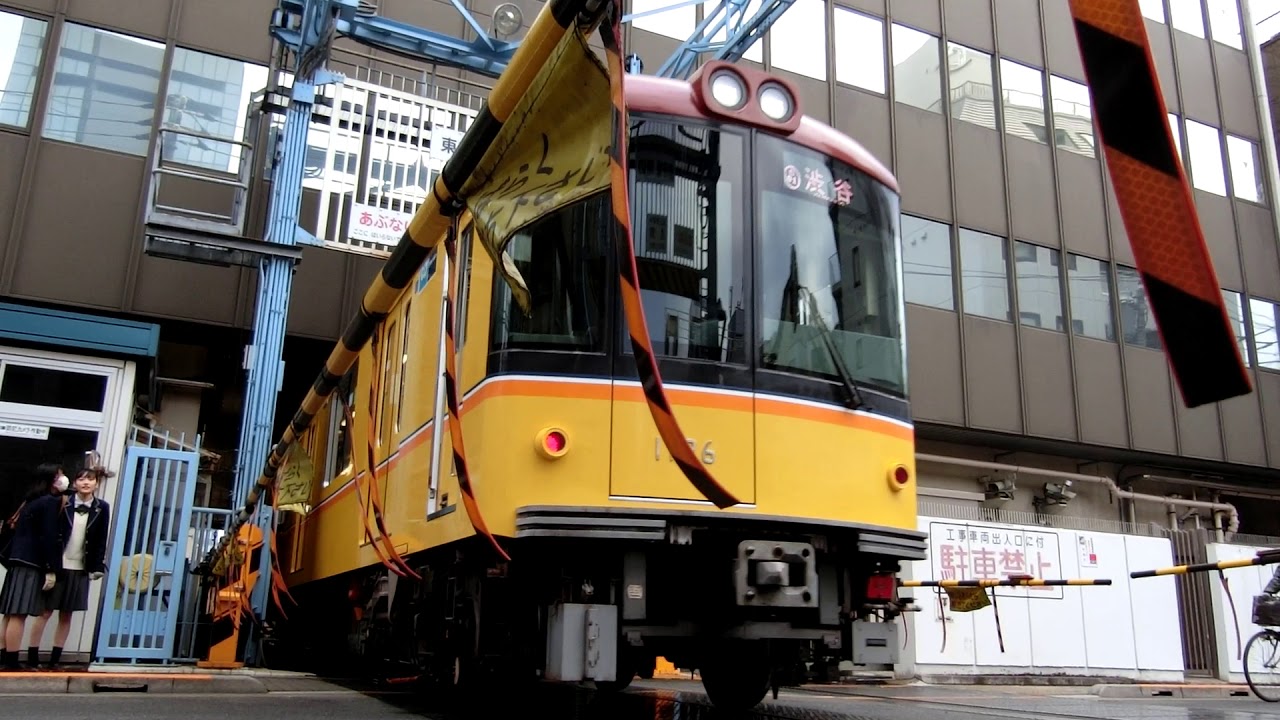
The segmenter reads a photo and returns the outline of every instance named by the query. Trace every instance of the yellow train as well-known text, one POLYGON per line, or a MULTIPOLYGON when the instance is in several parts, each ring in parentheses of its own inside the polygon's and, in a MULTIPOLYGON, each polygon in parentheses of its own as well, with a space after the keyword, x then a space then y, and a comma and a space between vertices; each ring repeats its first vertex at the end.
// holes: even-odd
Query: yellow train
POLYGON ((511 559, 503 562, 474 530, 461 503, 442 395, 443 293, 453 269, 434 252, 365 348, 354 367, 299 441, 319 468, 331 457, 337 474, 317 479, 310 513, 281 527, 280 564, 297 604, 288 623, 309 654, 405 664, 449 683, 492 672, 618 688, 651 671, 656 656, 699 671, 711 701, 721 707, 754 707, 797 656, 892 664, 901 645, 895 621, 906 605, 894 588, 900 561, 925 558, 925 535, 917 531, 913 430, 909 414, 897 184, 887 169, 852 139, 803 114, 791 84, 748 68, 711 63, 689 82, 628 75, 625 100, 630 114, 630 183, 636 265, 650 335, 673 409, 696 456, 741 503, 722 511, 702 498, 669 455, 651 417, 631 353, 609 233, 610 195, 600 193, 536 223, 516 237, 509 250, 530 290, 532 313, 522 313, 463 218, 459 247, 466 275, 459 288, 456 342, 467 465, 480 511, 511 559), (413 572, 392 573, 391 549, 413 572), (339 397, 353 408, 349 429, 339 397))

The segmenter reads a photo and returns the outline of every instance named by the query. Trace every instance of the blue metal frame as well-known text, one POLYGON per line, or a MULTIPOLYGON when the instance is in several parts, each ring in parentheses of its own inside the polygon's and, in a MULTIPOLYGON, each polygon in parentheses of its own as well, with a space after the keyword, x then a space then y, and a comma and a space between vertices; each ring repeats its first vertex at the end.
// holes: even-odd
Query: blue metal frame
POLYGON ((198 451, 179 451, 131 445, 127 451, 123 476, 112 520, 113 524, 107 576, 102 588, 102 611, 97 630, 97 641, 94 654, 99 661, 125 661, 156 660, 167 662, 172 660, 185 580, 184 564, 199 462, 198 451), (169 582, 168 592, 137 593, 118 590, 128 557, 145 551, 154 557, 151 571, 152 583, 169 582), (161 642, 148 647, 134 647, 133 639, 140 632, 161 642), (180 475, 173 473, 170 463, 178 463, 180 475), (147 492, 138 492, 143 482, 148 484, 147 492), (121 607, 115 607, 119 591, 121 607))

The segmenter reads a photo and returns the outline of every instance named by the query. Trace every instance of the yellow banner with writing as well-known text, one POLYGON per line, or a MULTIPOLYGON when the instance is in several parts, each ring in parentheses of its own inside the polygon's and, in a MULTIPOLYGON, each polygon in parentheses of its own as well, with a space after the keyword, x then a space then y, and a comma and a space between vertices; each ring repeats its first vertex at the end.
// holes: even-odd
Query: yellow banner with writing
POLYGON ((287 452, 285 461, 276 478, 276 506, 281 511, 290 511, 305 515, 309 512, 314 473, 314 467, 308 454, 299 444, 294 443, 287 452))
POLYGON ((611 186, 609 158, 612 130, 612 107, 607 69, 588 45, 582 31, 572 30, 566 33, 507 120, 462 191, 478 237, 512 291, 515 299, 526 315, 531 309, 528 288, 507 248, 514 235, 541 218, 611 186))
POLYGON ((949 598, 949 606, 952 612, 972 612, 991 605, 986 589, 981 587, 946 587, 945 590, 949 598))

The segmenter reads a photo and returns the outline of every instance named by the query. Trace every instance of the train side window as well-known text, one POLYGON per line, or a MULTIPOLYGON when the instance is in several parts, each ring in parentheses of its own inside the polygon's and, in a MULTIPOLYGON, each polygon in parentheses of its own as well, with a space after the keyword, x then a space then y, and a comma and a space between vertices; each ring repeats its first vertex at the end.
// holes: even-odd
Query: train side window
POLYGON ((399 373, 396 406, 396 413, 394 427, 395 432, 399 432, 403 415, 403 409, 405 389, 407 383, 408 371, 407 365, 409 356, 408 348, 410 341, 410 313, 412 305, 412 298, 406 299, 405 305, 399 354, 399 373))
POLYGON ((608 194, 604 193, 572 205, 531 225, 513 238, 506 248, 530 292, 531 312, 527 317, 514 299, 505 281, 495 272, 490 351, 521 350, 604 352, 608 325, 606 316, 607 288, 613 277, 609 274, 608 194))
POLYGON ((473 239, 472 226, 469 225, 462 231, 457 250, 459 267, 465 267, 466 271, 462 278, 462 283, 456 295, 457 305, 455 312, 455 352, 460 352, 465 344, 467 334, 466 328, 468 313, 470 281, 472 270, 471 254, 473 239))
POLYGON ((330 441, 327 446, 324 478, 321 487, 327 488, 336 477, 346 472, 351 463, 351 449, 347 431, 345 415, 339 398, 343 398, 348 405, 354 406, 358 362, 344 376, 331 397, 329 432, 330 441))
POLYGON ((395 356, 398 343, 397 323, 394 319, 383 335, 381 381, 379 385, 378 402, 380 406, 379 419, 377 431, 377 442, 380 447, 384 443, 384 437, 389 425, 391 404, 391 390, 395 382, 395 371, 398 366, 395 356))

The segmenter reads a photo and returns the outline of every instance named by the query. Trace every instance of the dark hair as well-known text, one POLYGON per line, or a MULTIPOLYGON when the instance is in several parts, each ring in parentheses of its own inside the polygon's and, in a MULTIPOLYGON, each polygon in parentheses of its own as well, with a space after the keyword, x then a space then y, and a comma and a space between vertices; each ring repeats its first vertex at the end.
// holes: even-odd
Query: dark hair
POLYGON ((63 466, 58 463, 43 463, 36 468, 36 478, 29 487, 24 496, 24 501, 29 502, 43 495, 52 494, 52 483, 59 474, 63 474, 63 466))

